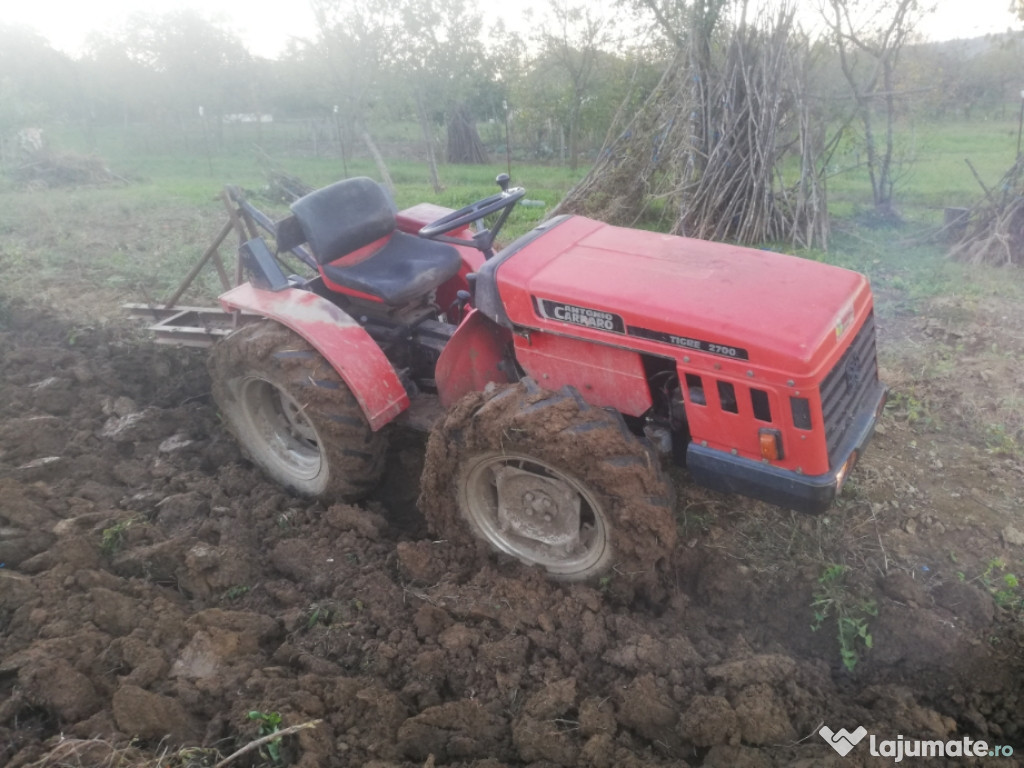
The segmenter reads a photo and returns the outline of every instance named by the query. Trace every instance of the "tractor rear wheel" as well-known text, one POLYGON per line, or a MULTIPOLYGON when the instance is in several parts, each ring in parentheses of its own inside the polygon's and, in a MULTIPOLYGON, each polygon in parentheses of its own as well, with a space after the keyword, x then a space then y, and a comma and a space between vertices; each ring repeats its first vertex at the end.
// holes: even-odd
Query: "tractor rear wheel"
POLYGON ((329 500, 355 500, 369 493, 381 478, 387 444, 385 435, 371 430, 352 392, 331 365, 305 340, 274 321, 261 321, 237 330, 214 346, 209 363, 214 398, 243 451, 276 482, 299 494, 329 500))
POLYGON ((613 568, 618 573, 640 580, 655 576, 657 565, 670 553, 676 538, 671 489, 652 450, 629 431, 619 413, 587 405, 577 390, 567 387, 556 393, 542 389, 530 378, 506 388, 471 394, 457 404, 434 430, 428 443, 420 506, 436 536, 459 542, 479 538, 496 550, 545 569, 551 577, 571 582, 596 578, 613 568))

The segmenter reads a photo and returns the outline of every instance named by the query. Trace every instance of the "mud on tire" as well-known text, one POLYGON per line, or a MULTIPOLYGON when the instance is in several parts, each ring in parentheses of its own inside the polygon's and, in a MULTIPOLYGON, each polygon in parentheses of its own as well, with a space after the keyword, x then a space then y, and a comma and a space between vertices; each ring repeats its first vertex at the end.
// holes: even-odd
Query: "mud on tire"
POLYGON ((209 362, 213 396, 244 453, 276 481, 298 494, 332 500, 353 500, 368 494, 378 482, 383 471, 387 442, 385 435, 371 430, 354 396, 340 376, 310 344, 290 330, 272 321, 262 321, 239 329, 214 346, 209 362))
POLYGON ((436 536, 468 545, 476 538, 527 563, 544 567, 553 578, 569 581, 591 580, 614 568, 616 572, 642 581, 655 575, 657 564, 668 555, 676 540, 671 485, 662 472, 654 452, 628 430, 620 414, 588 405, 574 388, 566 387, 556 393, 541 389, 532 379, 513 385, 472 394, 461 400, 432 432, 428 444, 419 505, 436 536))

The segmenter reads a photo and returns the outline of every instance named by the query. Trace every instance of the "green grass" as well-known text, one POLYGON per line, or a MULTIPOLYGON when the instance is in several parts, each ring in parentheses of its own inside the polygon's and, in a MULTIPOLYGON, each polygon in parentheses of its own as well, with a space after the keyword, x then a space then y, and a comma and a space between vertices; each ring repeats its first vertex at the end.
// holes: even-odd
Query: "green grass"
MULTIPOLYGON (((965 160, 970 160, 988 187, 994 187, 1013 164, 1016 156, 1017 125, 1016 120, 930 123, 920 120, 905 120, 898 125, 896 134, 897 180, 895 191, 896 208, 911 222, 934 224, 941 222, 944 207, 968 207, 983 196, 983 192, 965 160)), ((852 134, 836 154, 830 167, 829 192, 830 210, 834 216, 849 218, 871 208, 871 189, 862 153, 857 152, 852 134)))
MULTIPOLYGON (((284 123, 264 126, 261 133, 253 126, 226 126, 223 145, 211 137, 207 142, 194 125, 187 133, 156 131, 144 127, 112 128, 94 131, 90 139, 82 131, 64 128, 50 134, 51 141, 63 151, 99 155, 111 170, 133 182, 133 189, 143 196, 158 192, 160 199, 201 204, 217 194, 227 183, 256 190, 265 184, 268 167, 296 176, 313 186, 322 186, 347 176, 365 175, 380 180, 377 169, 360 143, 347 151, 358 156, 342 160, 335 140, 312 143, 308 124, 284 123)), ((400 208, 426 200, 444 205, 463 205, 495 191, 494 177, 508 168, 504 151, 492 154, 490 164, 478 166, 440 164, 439 173, 443 192, 434 194, 425 162, 389 158, 389 149, 402 155, 421 154, 418 135, 401 126, 378 136, 395 186, 395 199, 400 208), (388 142, 401 139, 400 147, 388 142)), ((526 186, 532 198, 554 204, 586 171, 573 172, 565 168, 512 163, 513 185, 526 186)))
MULTIPOLYGON (((157 300, 169 295, 215 236, 225 218, 220 194, 226 183, 242 187, 257 206, 276 219, 287 214, 286 206, 259 196, 267 183, 267 167, 299 177, 311 186, 323 186, 345 176, 341 158, 307 156, 292 148, 287 138, 302 138, 286 125, 275 141, 279 152, 270 158, 250 143, 229 142, 223 151, 207 157, 204 145, 191 136, 187 143, 180 137, 161 145, 159 136, 118 129, 94 132, 94 150, 124 183, 50 189, 23 189, 0 175, 0 270, 5 276, 5 292, 25 296, 75 293, 84 285, 115 302, 157 300)), ((507 169, 504 156, 485 166, 441 165, 442 192, 433 192, 425 163, 402 160, 388 162, 399 209, 427 201, 455 209, 496 192, 495 176, 507 169)), ((533 227, 584 171, 514 164, 513 184, 528 187, 528 198, 545 202, 546 208, 517 207, 501 236, 505 242, 533 227)), ((88 142, 80 131, 67 130, 50 133, 51 144, 60 152, 90 153, 88 142)), ((207 302, 221 290, 212 268, 203 273, 187 300, 207 302)), ((348 174, 378 178, 377 166, 367 157, 347 160, 348 174)), ((233 258, 231 241, 220 250, 227 261, 233 258)))
POLYGON ((812 631, 818 631, 828 622, 834 621, 840 659, 843 665, 849 672, 853 672, 862 658, 873 646, 873 637, 870 631, 870 621, 879 615, 876 600, 855 594, 847 585, 846 578, 849 568, 840 564, 829 564, 823 569, 813 593, 811 605, 813 620, 811 626, 812 631))
MULTIPOLYGON (((350 158, 343 164, 335 143, 320 141, 321 157, 314 156, 310 124, 294 123, 268 126, 228 126, 222 147, 211 139, 208 146, 194 125, 187 135, 134 127, 99 130, 92 135, 93 148, 127 184, 25 191, 0 178, 0 263, 9 293, 37 295, 39 286, 89 285, 135 300, 166 295, 217 233, 224 216, 219 194, 228 182, 252 192, 257 206, 278 217, 287 209, 257 196, 266 183, 268 165, 319 187, 348 174, 377 177, 377 169, 368 157, 350 158)), ((912 311, 923 300, 942 294, 1015 295, 1015 288, 993 271, 970 268, 946 260, 941 245, 925 242, 920 234, 941 220, 943 206, 972 206, 983 194, 963 158, 970 158, 988 185, 995 185, 1013 161, 1016 149, 1016 120, 905 125, 900 142, 913 148, 916 160, 897 191, 897 205, 907 222, 902 227, 873 229, 862 224, 855 214, 870 209, 870 190, 863 167, 838 173, 828 182, 834 231, 830 251, 800 254, 865 272, 882 292, 879 301, 895 311, 912 311)), ((507 168, 503 152, 485 166, 440 165, 442 192, 431 188, 425 163, 404 159, 388 160, 399 209, 424 201, 455 208, 495 192, 494 176, 507 168)), ((506 242, 535 225, 586 171, 513 162, 513 184, 526 187, 528 199, 544 201, 546 207, 517 207, 501 237, 506 242)), ((50 133, 52 144, 61 151, 87 153, 90 145, 83 131, 68 128, 50 133)), ((384 151, 403 158, 417 154, 420 148, 406 127, 381 141, 384 151)), ((213 295, 219 288, 212 274, 204 276, 200 294, 213 295)), ((855 155, 847 151, 836 156, 836 169, 853 163, 855 155)))

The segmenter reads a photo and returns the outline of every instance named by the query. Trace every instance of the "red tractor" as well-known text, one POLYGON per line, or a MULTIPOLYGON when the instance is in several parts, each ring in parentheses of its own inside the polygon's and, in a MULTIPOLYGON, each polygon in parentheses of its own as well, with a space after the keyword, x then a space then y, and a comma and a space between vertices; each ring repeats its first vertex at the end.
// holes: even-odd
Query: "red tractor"
POLYGON ((271 227, 276 254, 262 237, 249 240, 239 252, 250 279, 219 297, 224 310, 259 316, 216 343, 211 359, 215 398, 244 451, 275 480, 303 496, 352 501, 369 493, 381 479, 392 421, 430 430, 420 506, 437 537, 460 540, 472 537, 564 580, 589 579, 614 566, 621 572, 651 572, 676 542, 673 497, 662 463, 685 465, 694 483, 811 513, 829 507, 868 441, 887 394, 878 377, 872 297, 867 280, 855 272, 776 253, 612 226, 580 216, 555 216, 495 253, 497 233, 524 192, 501 174, 498 193, 455 212, 424 203, 398 213, 388 194, 370 178, 347 179, 305 195, 291 205, 291 216, 271 227), (276 255, 292 251, 317 270, 312 280, 286 275, 276 255), (472 225, 493 214, 492 226, 472 225))

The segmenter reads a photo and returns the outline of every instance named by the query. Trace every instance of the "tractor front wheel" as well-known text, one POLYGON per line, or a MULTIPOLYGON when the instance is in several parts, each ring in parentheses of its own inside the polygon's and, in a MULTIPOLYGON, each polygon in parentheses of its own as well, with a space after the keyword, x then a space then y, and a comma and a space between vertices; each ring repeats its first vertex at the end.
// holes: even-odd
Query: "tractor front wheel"
POLYGON ((292 331, 272 321, 262 321, 239 329, 215 345, 209 362, 214 398, 243 451, 273 479, 298 494, 328 500, 355 500, 369 493, 379 481, 384 465, 387 438, 370 428, 354 396, 340 376, 314 348, 292 331))
POLYGON ((588 405, 576 390, 546 391, 529 379, 509 387, 470 395, 455 406, 429 438, 420 505, 436 535, 451 540, 482 539, 494 549, 546 570, 551 577, 567 581, 593 580, 613 568, 618 573, 641 581, 654 576, 658 565, 673 548, 676 536, 671 489, 652 450, 629 431, 619 413, 588 405))

